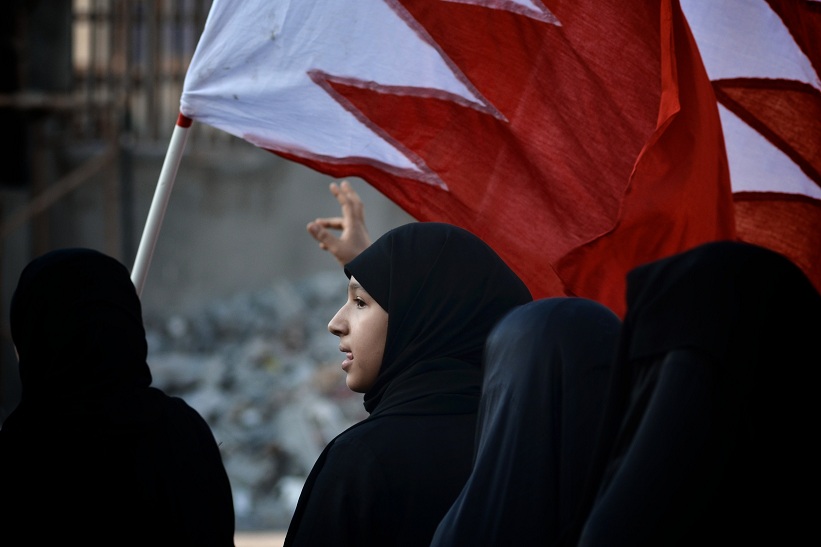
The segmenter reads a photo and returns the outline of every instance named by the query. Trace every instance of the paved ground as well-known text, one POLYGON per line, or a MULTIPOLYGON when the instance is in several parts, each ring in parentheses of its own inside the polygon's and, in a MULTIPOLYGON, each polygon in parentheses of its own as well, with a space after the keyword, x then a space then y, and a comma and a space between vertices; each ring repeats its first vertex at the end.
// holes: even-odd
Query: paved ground
POLYGON ((272 531, 270 532, 237 532, 235 535, 235 547, 282 547, 284 540, 285 532, 272 531))

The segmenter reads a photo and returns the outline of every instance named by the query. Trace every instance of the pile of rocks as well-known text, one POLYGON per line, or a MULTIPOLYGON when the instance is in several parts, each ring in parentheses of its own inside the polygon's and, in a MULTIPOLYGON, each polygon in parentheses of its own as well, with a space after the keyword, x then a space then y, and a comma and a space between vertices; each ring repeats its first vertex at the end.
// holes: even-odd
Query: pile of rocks
POLYGON ((295 281, 282 281, 268 288, 209 303, 202 312, 190 316, 146 317, 150 365, 156 386, 183 398, 202 414, 211 427, 220 447, 233 489, 238 530, 286 529, 306 475, 324 446, 341 431, 365 417, 361 395, 350 392, 345 385, 337 339, 327 331, 327 323, 345 300, 347 279, 337 271, 320 273, 295 281))

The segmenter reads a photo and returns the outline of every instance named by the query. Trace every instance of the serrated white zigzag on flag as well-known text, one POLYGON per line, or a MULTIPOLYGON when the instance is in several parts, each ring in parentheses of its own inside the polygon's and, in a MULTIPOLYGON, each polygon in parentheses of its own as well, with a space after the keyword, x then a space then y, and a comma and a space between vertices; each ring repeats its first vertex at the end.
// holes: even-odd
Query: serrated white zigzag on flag
MULTIPOLYGON (((771 14, 790 2, 755 0, 699 1, 679 0, 642 0, 628 10, 620 0, 581 0, 556 4, 533 0, 359 0, 353 1, 215 0, 184 83, 180 113, 189 118, 221 129, 267 150, 333 176, 360 176, 418 220, 439 220, 461 225, 488 241, 521 276, 536 297, 569 294, 594 298, 623 313, 624 274, 637 265, 708 241, 736 237, 736 218, 742 219, 744 235, 763 225, 779 226, 762 235, 791 243, 790 236, 778 234, 798 206, 810 232, 819 192, 812 149, 790 146, 789 138, 745 100, 764 100, 745 88, 752 74, 772 78, 801 92, 818 89, 817 65, 797 44, 738 52, 738 40, 774 27, 771 14), (779 222, 771 223, 765 201, 756 204, 750 194, 798 196, 806 201, 786 205, 779 222), (728 43, 740 56, 728 58, 728 43)), ((807 239, 786 255, 812 255, 821 244, 807 239)), ((785 7, 776 18, 787 28, 793 14, 785 7)))

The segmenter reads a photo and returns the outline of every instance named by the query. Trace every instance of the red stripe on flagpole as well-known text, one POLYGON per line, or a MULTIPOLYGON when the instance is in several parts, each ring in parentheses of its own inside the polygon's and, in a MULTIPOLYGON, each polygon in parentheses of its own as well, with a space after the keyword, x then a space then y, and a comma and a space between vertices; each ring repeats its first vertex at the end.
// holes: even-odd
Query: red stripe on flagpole
POLYGON ((176 125, 183 128, 188 128, 192 125, 193 121, 192 119, 188 117, 181 113, 179 113, 176 125))

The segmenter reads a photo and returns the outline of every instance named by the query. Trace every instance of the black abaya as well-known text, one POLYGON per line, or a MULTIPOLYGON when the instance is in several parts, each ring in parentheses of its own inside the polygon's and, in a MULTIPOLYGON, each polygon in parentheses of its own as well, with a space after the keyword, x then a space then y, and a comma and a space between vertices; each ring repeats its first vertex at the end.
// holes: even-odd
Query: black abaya
POLYGON ((4 501, 0 538, 0 545, 38 544, 212 546, 233 545, 234 517, 231 489, 215 439, 203 418, 182 400, 149 386, 152 379, 146 360, 147 350, 140 303, 126 268, 114 259, 92 250, 69 249, 51 252, 30 263, 22 273, 11 304, 11 331, 18 354, 22 389, 21 402, 0 428, 0 488, 4 501))
POLYGON ((389 231, 345 267, 348 277, 353 276, 388 314, 388 331, 383 361, 374 386, 365 394, 364 403, 369 417, 337 436, 323 451, 306 481, 284 543, 289 546, 427 546, 439 521, 458 494, 470 470, 473 452, 477 409, 481 384, 481 357, 486 336, 497 321, 511 309, 532 299, 525 285, 485 243, 463 229, 441 223, 413 223, 389 231))

